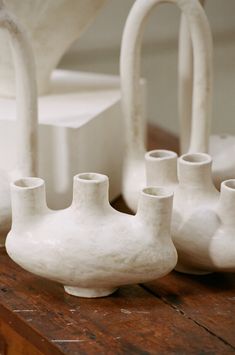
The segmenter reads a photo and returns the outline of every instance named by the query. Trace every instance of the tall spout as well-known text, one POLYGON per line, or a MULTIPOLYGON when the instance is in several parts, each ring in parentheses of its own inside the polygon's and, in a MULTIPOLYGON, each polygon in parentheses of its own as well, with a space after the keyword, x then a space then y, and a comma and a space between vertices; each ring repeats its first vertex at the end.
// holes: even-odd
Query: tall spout
POLYGON ((48 211, 48 208, 46 204, 45 191, 45 187, 44 180, 37 178, 23 178, 11 183, 12 214, 12 218, 13 222, 12 228, 23 226, 30 221, 33 217, 38 216, 48 211))
POLYGON ((146 153, 145 158, 146 176, 147 182, 147 186, 165 186, 169 187, 178 183, 177 176, 177 154, 174 152, 166 150, 154 150, 146 153))
POLYGON ((147 228, 152 228, 158 236, 160 232, 162 236, 170 235, 171 217, 172 213, 173 193, 166 189, 162 187, 147 187, 142 190, 140 198, 137 212, 136 216, 141 222, 145 224, 147 228))
POLYGON ((73 202, 73 206, 77 209, 82 213, 82 211, 89 214, 93 211, 98 213, 102 212, 110 207, 108 195, 108 190, 109 186, 108 177, 104 175, 95 173, 81 173, 74 177, 73 202))
POLYGON ((222 220, 222 223, 226 224, 228 226, 235 226, 235 179, 230 179, 232 180, 227 180, 222 183, 221 186, 221 190, 218 208, 219 215, 222 220))

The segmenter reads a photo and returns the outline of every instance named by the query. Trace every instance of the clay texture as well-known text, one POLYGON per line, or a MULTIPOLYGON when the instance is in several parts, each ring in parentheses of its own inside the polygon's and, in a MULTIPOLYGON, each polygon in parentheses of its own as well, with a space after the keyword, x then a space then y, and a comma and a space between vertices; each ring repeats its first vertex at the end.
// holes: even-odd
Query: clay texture
POLYGON ((211 71, 212 43, 211 35, 209 25, 204 12, 197 0, 171 0, 167 1, 159 0, 137 0, 134 4, 127 19, 123 35, 121 51, 120 68, 122 93, 126 140, 126 149, 123 178, 123 196, 128 206, 135 212, 137 207, 138 193, 145 183, 144 155, 146 151, 145 146, 145 130, 144 126, 143 113, 139 104, 140 100, 139 79, 140 81, 140 59, 141 43, 144 30, 148 17, 153 10, 158 4, 168 2, 177 5, 180 9, 189 23, 193 49, 195 79, 193 85, 193 116, 192 120, 193 128, 190 140, 190 151, 204 151, 208 145, 208 137, 207 132, 209 131, 211 110, 211 81, 212 75, 211 71))
MULTIPOLYGON (((11 209, 9 183, 17 177, 24 175, 35 176, 37 167, 36 155, 37 149, 37 98, 35 72, 35 68, 33 54, 32 50, 26 35, 16 20, 6 11, 2 1, 0 1, 0 27, 4 30, 11 45, 16 81, 16 104, 18 131, 17 142, 12 142, 15 146, 17 153, 17 163, 13 171, 0 170, 0 247, 4 244, 5 237, 10 228, 11 220, 11 209)), ((1 152, 7 159, 7 152, 1 152)))
MULTIPOLYGON (((178 101, 180 124, 180 138, 181 152, 183 153, 188 152, 190 136, 195 128, 192 124, 192 109, 193 65, 192 42, 188 26, 187 19, 182 15, 180 27, 179 46, 179 80, 178 101)), ((230 135, 223 132, 219 135, 214 135, 210 136, 210 129, 203 133, 208 144, 200 151, 207 153, 209 152, 213 159, 213 168, 212 166, 213 181, 219 190, 221 182, 227 179, 235 178, 235 162, 234 158, 235 146, 235 136, 230 135)), ((204 0, 199 0, 203 6, 205 2, 204 0)))
POLYGON ((176 270, 187 273, 196 274, 202 274, 215 271, 231 272, 235 272, 235 213, 235 180, 228 180, 222 183, 221 193, 218 192, 213 183, 211 169, 212 160, 209 155, 202 153, 197 153, 185 154, 178 159, 178 170, 176 165, 177 159, 175 153, 168 151, 156 151, 146 153, 147 183, 156 184, 161 184, 174 192, 174 196, 172 226, 172 237, 178 253, 179 258, 176 270))
POLYGON ((74 192, 72 205, 65 210, 55 211, 49 210, 46 204, 44 181, 38 178, 23 178, 11 184, 13 219, 12 229, 7 238, 6 247, 9 256, 17 263, 25 269, 40 276, 62 283, 65 287, 65 291, 72 295, 84 297, 99 297, 109 295, 122 285, 143 282, 161 277, 173 269, 177 261, 177 254, 170 235, 172 200, 173 195, 163 188, 149 187, 141 191, 137 215, 133 216, 118 212, 111 207, 108 200, 108 179, 105 175, 90 173, 85 173, 74 176, 74 192))

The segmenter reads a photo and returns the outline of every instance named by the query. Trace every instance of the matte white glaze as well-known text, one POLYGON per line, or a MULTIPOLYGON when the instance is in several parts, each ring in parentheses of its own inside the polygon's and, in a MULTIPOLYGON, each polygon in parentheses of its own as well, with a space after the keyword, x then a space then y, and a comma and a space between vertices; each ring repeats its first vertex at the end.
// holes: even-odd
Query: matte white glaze
POLYGON ((204 153, 191 153, 181 156, 178 160, 178 170, 176 167, 176 158, 173 152, 167 151, 159 157, 160 154, 158 150, 151 152, 151 161, 148 153, 146 155, 147 177, 147 183, 162 185, 174 192, 172 227, 172 238, 177 250, 179 259, 175 270, 187 273, 198 274, 202 274, 214 271, 235 272, 235 180, 228 180, 222 183, 221 193, 218 192, 213 183, 211 169, 212 160, 210 156, 204 153), (178 183, 176 178, 178 174, 178 183), (162 179, 165 174, 166 178, 162 179))
MULTIPOLYGON (((21 27, 21 26, 4 7, 3 1, 0 1, 0 28, 4 30, 11 45, 16 81, 16 106, 18 131, 17 142, 12 142, 15 146, 17 154, 17 165, 13 171, 5 171, 0 168, 0 246, 3 245, 7 233, 10 229, 11 219, 11 212, 9 186, 10 182, 17 177, 24 175, 34 176, 36 174, 37 164, 36 156, 37 150, 37 97, 35 71, 34 59, 32 50, 26 34, 21 27)), ((1 154, 3 154, 7 160, 7 152, 1 151, 1 154)), ((2 50, 0 58, 3 54, 2 50)))
POLYGON ((55 211, 49 210, 46 204, 44 180, 37 178, 22 178, 11 185, 13 216, 12 229, 8 235, 6 242, 6 248, 9 255, 14 261, 27 270, 38 275, 60 282, 65 286, 66 292, 80 297, 97 297, 109 295, 119 286, 127 284, 138 283, 158 278, 170 272, 177 263, 177 254, 171 239, 170 232, 172 201, 173 194, 164 188, 152 187, 147 188, 141 191, 137 215, 133 216, 118 212, 111 207, 108 200, 108 179, 105 175, 90 173, 85 173, 74 176, 74 192, 72 205, 64 210, 55 211))
MULTIPOLYGON (((180 25, 179 48, 179 66, 178 70, 179 76, 178 105, 179 109, 180 129, 180 140, 181 152, 184 153, 188 151, 191 130, 195 129, 192 126, 192 98, 193 76, 193 60, 191 39, 187 23, 185 16, 182 16, 180 25)), ((207 153, 209 152, 213 159, 213 168, 212 166, 213 181, 219 190, 221 182, 227 179, 235 178, 235 136, 223 132, 219 135, 214 135, 210 136, 210 130, 204 132, 205 138, 210 143, 205 149, 200 151, 207 153)), ((203 6, 205 2, 204 0, 199 0, 203 6)))
POLYGON ((193 128, 190 140, 190 151, 204 151, 208 145, 208 133, 210 125, 211 107, 212 68, 211 64, 212 56, 212 42, 210 30, 208 22, 204 12, 197 0, 137 0, 134 4, 127 19, 123 35, 121 50, 120 68, 123 107, 126 141, 126 150, 123 177, 123 195, 126 202, 133 211, 136 211, 138 198, 138 193, 145 183, 144 155, 146 151, 145 146, 143 114, 140 104, 140 98, 139 82, 140 76, 140 59, 141 43, 144 30, 148 17, 158 4, 168 2, 177 5, 185 16, 189 24, 192 38, 194 61, 194 68, 195 76, 193 92, 193 116, 192 120, 193 128))

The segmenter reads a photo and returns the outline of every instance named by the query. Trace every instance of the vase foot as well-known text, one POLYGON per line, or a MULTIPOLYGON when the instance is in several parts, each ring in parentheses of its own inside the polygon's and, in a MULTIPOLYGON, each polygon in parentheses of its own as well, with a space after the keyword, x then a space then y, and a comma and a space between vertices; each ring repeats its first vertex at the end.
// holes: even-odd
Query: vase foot
POLYGON ((83 288, 67 286, 64 286, 65 292, 71 295, 79 297, 88 298, 95 298, 108 296, 115 292, 118 289, 116 288, 99 288, 95 289, 89 288, 83 288))
POLYGON ((210 271, 205 271, 194 268, 191 269, 182 265, 183 264, 177 264, 175 268, 176 271, 182 273, 194 275, 205 275, 213 273, 210 271))

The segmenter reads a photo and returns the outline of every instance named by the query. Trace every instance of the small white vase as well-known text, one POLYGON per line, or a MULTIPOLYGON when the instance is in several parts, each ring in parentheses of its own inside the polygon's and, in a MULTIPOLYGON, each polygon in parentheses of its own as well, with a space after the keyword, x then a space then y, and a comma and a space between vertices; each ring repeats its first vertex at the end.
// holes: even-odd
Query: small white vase
POLYGON ((104 175, 92 173, 83 173, 74 177, 74 192, 72 205, 64 210, 55 211, 49 210, 46 204, 44 180, 37 178, 23 178, 11 184, 13 218, 12 229, 6 240, 6 248, 10 257, 23 268, 37 275, 62 283, 65 287, 65 291, 70 294, 83 297, 99 297, 106 296, 114 292, 118 286, 135 283, 140 283, 161 277, 173 269, 177 261, 177 254, 171 239, 170 232, 172 201, 173 194, 164 188, 152 187, 146 188, 141 192, 137 216, 126 215, 115 210, 110 206, 108 199, 108 178, 104 175))
MULTIPOLYGON (((127 19, 123 35, 121 50, 120 67, 121 83, 123 107, 126 141, 126 150, 124 167, 123 172, 123 195, 126 202, 130 209, 136 212, 139 191, 145 184, 144 155, 146 151, 145 146, 145 133, 143 115, 140 104, 140 92, 139 88, 140 74, 140 62, 141 40, 148 17, 153 9, 159 4, 166 2, 163 0, 136 0, 127 19)), ((211 84, 212 72, 211 74, 212 42, 209 25, 203 9, 197 1, 189 0, 190 1, 172 0, 169 2, 176 4, 185 16, 190 25, 190 29, 193 45, 195 77, 193 92, 193 128, 190 144, 190 151, 203 151, 208 144, 206 132, 209 130, 211 109, 210 101, 211 95, 211 84)))
MULTIPOLYGON (((190 136, 195 128, 192 123, 192 103, 193 69, 193 60, 191 39, 187 23, 185 16, 182 16, 180 25, 179 48, 179 67, 178 71, 179 75, 179 90, 178 101, 180 124, 180 139, 181 153, 185 153, 189 148, 189 144, 190 136)), ((225 134, 215 135, 210 136, 210 129, 203 132, 204 138, 208 143, 204 150, 199 150, 206 153, 209 152, 213 159, 213 168, 212 166, 213 181, 219 190, 221 182, 228 179, 235 178, 235 136, 229 134, 225 134)), ((204 0, 199 0, 203 6, 205 2, 204 0)))
MULTIPOLYGON (((10 229, 11 221, 11 209, 9 183, 17 177, 26 175, 35 176, 37 167, 37 163, 36 158, 37 154, 37 97, 34 60, 33 53, 26 35, 19 24, 5 9, 2 1, 0 1, 0 28, 4 30, 11 45, 13 59, 15 71, 16 83, 16 104, 18 132, 17 142, 12 142, 15 146, 17 150, 17 165, 14 171, 10 171, 0 170, 0 246, 4 246, 4 241, 7 233, 10 229)), ((7 158, 7 152, 1 152, 7 158)), ((1 51, 1 57, 4 54, 1 51)))
MULTIPOLYGON (((5 0, 6 6, 24 26, 27 33, 32 44, 36 62, 36 66, 38 91, 41 96, 49 91, 49 81, 51 72, 57 65, 62 56, 74 41, 80 37, 83 32, 95 17, 99 9, 105 4, 106 0, 26 0, 22 1, 16 0, 5 0)), ((2 32, 0 35, 0 50, 1 54, 0 61, 0 96, 15 96, 14 68, 12 63, 9 59, 9 48, 7 40, 2 32)))
POLYGON ((177 271, 193 274, 204 274, 215 271, 228 272, 235 272, 235 180, 231 180, 225 181, 222 185, 221 194, 215 187, 212 180, 211 168, 212 160, 208 154, 199 153, 185 154, 178 159, 178 169, 176 169, 176 159, 173 152, 166 152, 159 158, 159 151, 151 152, 151 160, 146 154, 147 179, 147 183, 156 184, 160 183, 174 191, 173 213, 172 224, 172 237, 178 253, 178 262, 176 268, 177 271), (178 184, 176 179, 178 174, 178 184))

